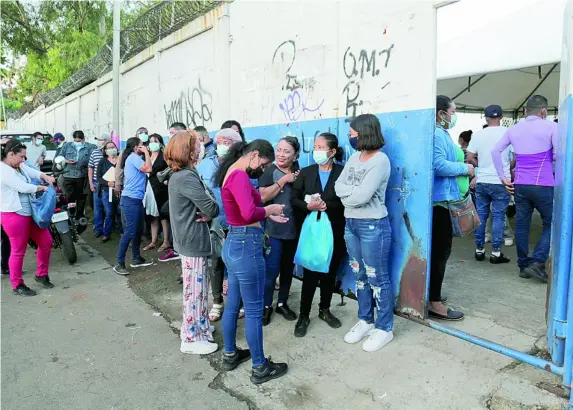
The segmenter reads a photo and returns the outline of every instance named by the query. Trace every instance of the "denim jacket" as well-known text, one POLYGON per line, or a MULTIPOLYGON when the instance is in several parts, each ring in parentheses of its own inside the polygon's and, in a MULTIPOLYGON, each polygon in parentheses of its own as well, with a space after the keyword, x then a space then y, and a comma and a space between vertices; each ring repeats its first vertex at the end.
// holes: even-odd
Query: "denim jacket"
POLYGON ((85 142, 78 153, 73 143, 69 142, 62 146, 57 155, 61 155, 67 160, 76 160, 76 164, 66 164, 63 171, 63 176, 66 178, 80 178, 87 177, 88 173, 88 165, 91 154, 94 149, 97 149, 96 145, 85 142))
POLYGON ((215 199, 219 207, 219 214, 216 218, 223 229, 228 229, 228 226, 222 202, 221 191, 220 187, 216 186, 215 175, 219 167, 219 158, 217 154, 203 159, 197 168, 197 171, 205 184, 212 192, 215 199))
POLYGON ((467 165, 462 162, 457 162, 457 155, 456 146, 448 132, 441 127, 436 126, 435 130, 434 139, 433 164, 434 168, 434 180, 432 196, 433 203, 448 201, 459 200, 461 196, 456 176, 467 175, 467 165))

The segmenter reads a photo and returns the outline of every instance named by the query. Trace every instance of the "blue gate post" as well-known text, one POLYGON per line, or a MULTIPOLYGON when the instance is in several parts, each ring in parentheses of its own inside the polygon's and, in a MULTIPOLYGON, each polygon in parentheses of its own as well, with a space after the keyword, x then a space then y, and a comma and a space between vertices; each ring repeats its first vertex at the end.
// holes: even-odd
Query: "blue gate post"
MULTIPOLYGON (((567 324, 568 324, 567 328, 565 346, 563 385, 566 393, 570 395, 570 410, 573 410, 573 397, 572 390, 573 386, 572 382, 573 376, 573 279, 570 277, 569 286, 568 305, 567 324)), ((569 272, 570 276, 573 270, 573 260, 572 258, 569 272)))

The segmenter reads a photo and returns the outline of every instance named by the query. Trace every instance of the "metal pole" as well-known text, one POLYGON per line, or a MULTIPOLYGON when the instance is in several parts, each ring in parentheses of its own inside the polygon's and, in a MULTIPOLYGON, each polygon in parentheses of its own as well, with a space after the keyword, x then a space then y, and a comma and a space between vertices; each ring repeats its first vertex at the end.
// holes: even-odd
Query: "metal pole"
POLYGON ((120 12, 121 2, 117 0, 113 1, 113 48, 112 52, 113 60, 113 120, 112 124, 115 135, 119 135, 120 123, 120 95, 119 91, 120 73, 120 12))
POLYGON ((0 88, 1 98, 2 111, 4 122, 4 129, 7 129, 7 121, 5 108, 4 97, 4 89, 2 88, 0 88))

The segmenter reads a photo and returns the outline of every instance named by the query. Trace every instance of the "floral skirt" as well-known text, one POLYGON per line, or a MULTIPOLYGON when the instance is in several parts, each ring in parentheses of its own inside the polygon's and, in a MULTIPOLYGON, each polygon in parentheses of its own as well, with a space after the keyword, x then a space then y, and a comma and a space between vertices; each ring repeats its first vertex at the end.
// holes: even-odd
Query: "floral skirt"
POLYGON ((183 286, 183 317, 180 335, 183 342, 207 341, 213 341, 208 315, 209 276, 206 257, 189 257, 181 255, 183 286))

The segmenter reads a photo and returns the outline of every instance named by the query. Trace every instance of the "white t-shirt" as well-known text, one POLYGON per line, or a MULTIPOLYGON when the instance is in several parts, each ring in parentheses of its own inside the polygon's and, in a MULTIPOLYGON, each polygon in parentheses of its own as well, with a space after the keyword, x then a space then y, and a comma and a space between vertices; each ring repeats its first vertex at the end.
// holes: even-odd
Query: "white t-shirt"
MULTIPOLYGON (((493 163, 491 152, 497 143, 508 129, 502 126, 490 126, 473 134, 469 145, 467 151, 477 155, 478 169, 476 173, 477 177, 477 183, 502 184, 493 163)), ((513 149, 510 145, 502 154, 502 162, 506 178, 510 179, 510 153, 513 149)))
POLYGON ((38 146, 32 143, 26 145, 26 156, 29 163, 35 167, 39 169, 38 161, 41 156, 45 157, 47 152, 46 146, 42 144, 38 146))

